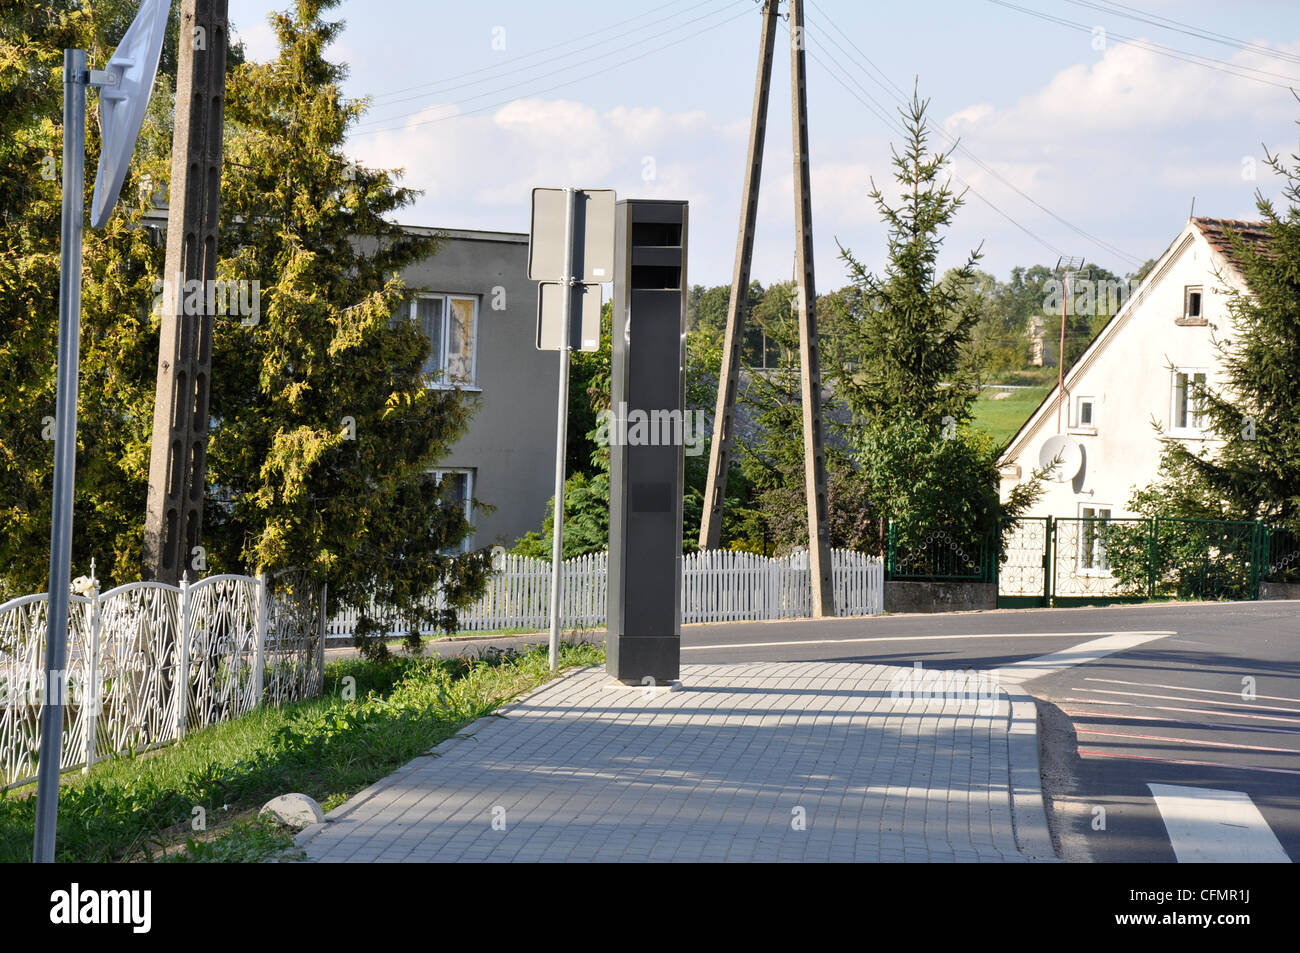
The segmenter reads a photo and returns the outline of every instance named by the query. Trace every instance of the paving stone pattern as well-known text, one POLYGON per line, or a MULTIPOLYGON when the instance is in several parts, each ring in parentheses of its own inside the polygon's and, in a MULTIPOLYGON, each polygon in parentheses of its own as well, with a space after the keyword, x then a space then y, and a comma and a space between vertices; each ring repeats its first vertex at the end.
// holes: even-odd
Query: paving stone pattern
POLYGON ((580 861, 678 862, 685 861, 1019 861, 1008 789, 1008 699, 894 698, 906 669, 855 663, 786 662, 684 666, 679 692, 612 687, 604 669, 587 669, 549 684, 505 709, 505 717, 487 717, 358 795, 298 838, 310 860, 325 862, 580 861))

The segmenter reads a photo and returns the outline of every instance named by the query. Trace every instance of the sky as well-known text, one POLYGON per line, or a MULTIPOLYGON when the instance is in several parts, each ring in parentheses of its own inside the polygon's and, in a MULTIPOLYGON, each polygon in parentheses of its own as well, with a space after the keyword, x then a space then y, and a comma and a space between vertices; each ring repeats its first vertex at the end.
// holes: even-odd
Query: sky
MULTIPOLYGON (((1281 183, 1263 163, 1264 152, 1297 153, 1300 77, 1300 5, 1291 0, 805 0, 816 288, 824 292, 848 283, 841 246, 874 271, 884 266, 887 235, 869 195, 872 181, 893 197, 891 145, 900 141, 898 108, 914 87, 929 104, 933 148, 952 150, 952 186, 969 190, 945 241, 940 267, 958 265, 978 246, 982 268, 1005 280, 1011 268, 1078 256, 1121 275, 1163 252, 1192 213, 1223 218, 1256 218, 1255 191, 1277 199, 1281 183)), ((349 66, 345 95, 372 98, 370 112, 350 134, 346 151, 363 165, 404 169, 403 182, 424 194, 398 217, 406 225, 527 232, 533 186, 615 188, 620 198, 686 199, 690 204, 689 282, 707 285, 730 283, 761 29, 756 0, 656 0, 455 3, 413 0, 344 0, 328 15, 347 24, 327 56, 349 66)), ((779 23, 752 276, 766 285, 792 277, 794 249, 788 22, 779 23)), ((266 17, 290 0, 229 0, 231 29, 254 61, 274 57, 276 42, 266 17)))

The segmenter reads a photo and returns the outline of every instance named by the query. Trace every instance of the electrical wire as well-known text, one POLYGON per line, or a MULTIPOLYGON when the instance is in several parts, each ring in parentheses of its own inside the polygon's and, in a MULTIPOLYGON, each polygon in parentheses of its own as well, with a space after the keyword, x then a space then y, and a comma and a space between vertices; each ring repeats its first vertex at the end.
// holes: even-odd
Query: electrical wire
MULTIPOLYGON (((964 188, 1029 237, 1059 257, 1065 255, 1062 251, 1021 223, 993 203, 956 173, 951 171, 952 177, 958 181, 964 188)), ((824 61, 810 48, 806 48, 807 55, 821 67, 854 98, 876 115, 894 132, 901 135, 907 135, 905 130, 861 96, 851 87, 824 61)))
MULTIPOLYGON (((954 148, 975 163, 986 172, 1028 202, 1077 234, 1112 255, 1126 261, 1131 265, 1140 265, 1142 260, 1076 225, 1035 199, 1004 176, 974 153, 956 137, 941 126, 927 120, 927 128, 952 142, 954 148)), ((854 65, 883 89, 900 105, 906 105, 906 93, 888 78, 835 21, 815 4, 811 3, 820 17, 824 18, 853 48, 863 60, 893 88, 894 93, 878 80, 872 78, 830 34, 822 31, 827 39, 839 49, 854 65)), ((855 82, 864 95, 869 95, 863 87, 855 82)), ((989 204, 977 191, 976 195, 989 204)), ((871 96, 873 102, 880 103, 871 96)), ((820 38, 814 33, 814 39, 820 38)))
POLYGON ((1162 16, 1125 4, 1109 0, 1099 3, 1092 0, 1063 0, 1068 3, 1119 16, 1165 29, 1283 61, 1300 64, 1300 55, 1295 54, 1235 38, 1228 35, 1197 27, 1184 21, 1162 16))
MULTIPOLYGON (((550 53, 585 39, 594 37, 623 25, 657 14, 662 17, 666 10, 691 0, 672 0, 666 4, 659 4, 647 11, 614 23, 602 28, 510 59, 504 62, 448 76, 441 79, 399 88, 375 95, 373 101, 387 100, 396 95, 418 89, 427 89, 482 73, 495 71, 507 66, 550 53)), ((605 39, 601 42, 609 42, 635 32, 641 28, 636 28, 605 39)), ((533 68, 536 64, 499 73, 498 77, 533 68)), ((447 88, 452 89, 492 81, 486 79, 447 88)), ((592 47, 585 47, 563 55, 569 56, 592 47)))
MULTIPOLYGON (((725 0, 722 7, 688 20, 668 30, 649 36, 580 63, 574 63, 510 84, 475 95, 457 103, 431 105, 458 106, 463 103, 498 95, 507 91, 529 86, 537 81, 625 52, 643 44, 683 30, 703 20, 716 16, 739 3, 745 3, 747 8, 737 15, 697 29, 687 36, 573 79, 530 94, 535 95, 552 91, 615 69, 693 38, 748 14, 752 11, 749 0, 725 0)), ((406 113, 366 120, 357 124, 356 129, 360 134, 376 131, 393 131, 366 128, 420 115, 426 108, 406 113)), ((454 114, 447 119, 489 110, 524 97, 517 95, 488 106, 454 114)), ((412 125, 424 125, 427 121, 412 125)))
MULTIPOLYGON (((1218 71, 1240 78, 1284 89, 1290 89, 1300 84, 1300 79, 1277 73, 1233 64, 1129 36, 1110 30, 1106 35, 1157 54, 1218 71), (1271 76, 1287 80, 1284 84, 1260 77, 1271 76), (1247 75, 1255 72, 1258 76, 1247 75)), ((1094 30, 1092 26, 1014 4, 1006 0, 985 0, 990 3, 1074 30, 1092 34, 1094 30)))

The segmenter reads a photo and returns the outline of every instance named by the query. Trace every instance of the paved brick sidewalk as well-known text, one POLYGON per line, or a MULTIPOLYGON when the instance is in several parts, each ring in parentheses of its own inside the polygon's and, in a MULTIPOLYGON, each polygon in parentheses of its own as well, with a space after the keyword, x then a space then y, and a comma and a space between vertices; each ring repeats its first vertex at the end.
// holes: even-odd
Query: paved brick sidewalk
POLYGON ((684 690, 649 694, 637 689, 611 688, 605 671, 591 668, 545 686, 497 716, 481 720, 352 799, 298 838, 312 861, 1019 861, 1009 784, 1007 697, 899 701, 890 696, 904 670, 868 664, 803 662, 684 666, 684 690))

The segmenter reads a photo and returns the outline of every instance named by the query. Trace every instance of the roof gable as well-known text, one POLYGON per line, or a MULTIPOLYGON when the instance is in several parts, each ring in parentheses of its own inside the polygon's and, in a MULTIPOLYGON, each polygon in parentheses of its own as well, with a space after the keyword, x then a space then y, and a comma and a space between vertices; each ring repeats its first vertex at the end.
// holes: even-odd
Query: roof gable
MULTIPOLYGON (((1203 218, 1192 218, 1156 262, 1137 290, 1109 320, 1065 375, 1065 392, 1070 394, 1073 384, 1087 372, 1123 330, 1181 255, 1196 242, 1206 243, 1227 267, 1226 277, 1246 286, 1228 236, 1231 229, 1248 242, 1263 244, 1269 239, 1263 223, 1203 218)), ((1054 385, 1048 394, 1009 442, 999 458, 999 465, 1007 465, 1021 455, 1046 423, 1050 421, 1058 400, 1059 387, 1054 385)))

